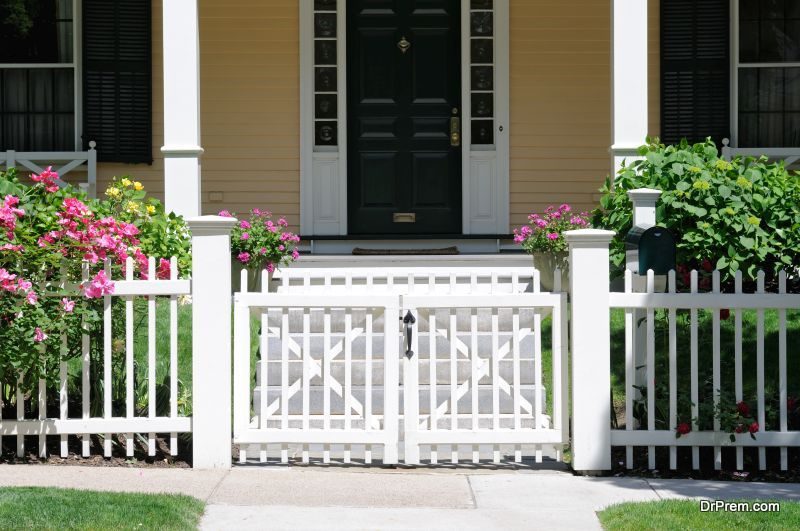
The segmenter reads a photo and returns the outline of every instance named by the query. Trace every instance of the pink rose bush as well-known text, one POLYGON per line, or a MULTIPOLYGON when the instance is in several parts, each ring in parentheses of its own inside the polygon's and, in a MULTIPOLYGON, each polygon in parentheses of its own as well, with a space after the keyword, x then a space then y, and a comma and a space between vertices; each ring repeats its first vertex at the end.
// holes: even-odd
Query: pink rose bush
MULTIPOLYGON (((232 233, 232 251, 234 256, 238 261, 252 270, 257 271, 264 269, 272 273, 275 269, 298 259, 300 254, 295 245, 300 241, 299 236, 287 230, 288 226, 287 220, 282 217, 275 220, 270 212, 257 209, 252 209, 249 220, 240 220, 232 233)), ((237 217, 231 212, 224 210, 218 214, 223 217, 237 217)))
POLYGON ((547 252, 545 253, 563 252, 567 251, 567 245, 564 235, 565 231, 590 228, 589 216, 587 212, 576 214, 568 203, 557 206, 549 206, 543 214, 530 214, 529 219, 529 224, 514 230, 514 241, 530 253, 547 252))
MULTIPOLYGON (((58 174, 48 167, 43 173, 20 179, 16 171, 0 172, 0 346, 0 385, 15 385, 19 377, 26 390, 33 389, 40 378, 52 381, 58 378, 57 363, 80 355, 83 334, 94 336, 100 331, 102 303, 97 300, 115 293, 114 278, 124 278, 126 261, 133 264, 135 278, 147 279, 153 274, 159 279, 169 279, 174 273, 169 259, 156 261, 155 271, 149 271, 148 256, 176 256, 179 263, 190 263, 189 236, 182 219, 164 213, 159 202, 145 197, 142 185, 127 178, 115 179, 104 200, 89 199, 79 190, 68 186, 61 188, 58 174)), ((180 273, 189 274, 188 266, 180 273)))

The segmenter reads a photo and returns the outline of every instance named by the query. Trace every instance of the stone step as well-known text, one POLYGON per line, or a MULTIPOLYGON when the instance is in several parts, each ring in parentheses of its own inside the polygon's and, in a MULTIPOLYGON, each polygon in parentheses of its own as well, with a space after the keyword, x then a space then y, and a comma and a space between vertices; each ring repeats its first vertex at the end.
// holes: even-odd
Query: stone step
MULTIPOLYGON (((267 310, 254 309, 250 312, 254 322, 258 322, 266 312, 268 325, 273 330, 280 330, 284 313, 279 310, 267 310)), ((290 309, 287 314, 290 333, 299 335, 304 331, 304 310, 290 309)), ((492 310, 479 308, 475 310, 477 321, 477 332, 492 332, 492 310)), ((309 311, 309 332, 321 334, 324 332, 325 313, 321 310, 314 309, 309 311)), ((333 308, 330 312, 331 334, 342 334, 345 330, 345 310, 333 308)), ((459 309, 455 312, 457 331, 462 332, 470 331, 472 324, 472 314, 470 309, 459 309)), ((511 309, 500 308, 498 312, 498 327, 500 331, 511 332, 513 325, 513 313, 511 309)), ((429 329, 429 309, 412 311, 417 320, 415 330, 426 333, 429 329)), ((437 329, 450 329, 450 310, 437 309, 433 313, 436 321, 437 329)), ((366 325, 366 310, 357 309, 350 312, 352 327, 364 329, 366 325)), ((520 309, 519 316, 521 328, 532 328, 533 324, 534 309, 520 309)), ((377 311, 373 316, 373 333, 383 333, 385 318, 382 311, 377 311)), ((405 315, 407 310, 403 310, 397 317, 396 324, 399 331, 401 324, 401 315, 405 315)), ((549 314, 549 310, 543 309, 539 311, 545 320, 549 314)))
MULTIPOLYGON (((449 359, 436 358, 436 383, 441 386, 449 386, 451 381, 451 364, 449 359)), ((530 358, 520 359, 520 384, 535 385, 534 360, 530 358)), ((283 363, 279 360, 267 362, 268 386, 281 386, 283 372, 283 363)), ((366 385, 367 367, 365 361, 353 361, 350 365, 352 385, 366 385)), ((498 377, 512 385, 514 376, 514 363, 512 359, 503 359, 498 364, 498 377)), ((463 357, 458 359, 456 381, 461 382, 469 380, 472 375, 472 361, 463 357)), ((288 363, 288 382, 303 380, 303 361, 292 357, 288 363)), ((330 374, 333 379, 343 384, 345 380, 346 365, 343 359, 338 358, 330 362, 330 374)), ((430 360, 423 358, 418 361, 418 380, 420 384, 427 385, 431 383, 430 370, 430 360)), ((381 386, 384 381, 384 363, 382 359, 372 361, 372 384, 381 386)), ((480 384, 491 385, 491 362, 486 360, 482 362, 487 365, 487 374, 480 379, 480 384)), ((260 386, 262 363, 256 363, 256 384, 260 386)), ((311 380, 312 384, 322 385, 322 375, 316 375, 311 380)), ((404 378, 404 372, 401 364, 398 369, 401 384, 404 378)))
MULTIPOLYGON (((325 392, 322 386, 311 386, 309 390, 309 414, 314 415, 323 415, 325 392)), ((491 386, 478 386, 478 412, 487 418, 491 416, 493 405, 493 395, 491 386)), ((470 388, 458 402, 459 415, 464 415, 467 423, 466 428, 471 426, 471 411, 472 391, 470 388)), ((430 415, 430 387, 421 384, 418 388, 420 415, 430 415)), ((384 400, 384 387, 377 386, 372 389, 372 412, 376 415, 382 415, 384 400)), ((343 416, 345 408, 344 398, 332 391, 330 391, 330 410, 332 415, 343 416)), ((514 415, 513 398, 501 391, 499 395, 499 411, 501 415, 514 415)), ((288 400, 289 415, 303 415, 303 393, 299 392, 288 400)), ((536 387, 531 385, 521 385, 520 392, 522 397, 534 405, 536 387)), ((437 407, 449 401, 451 389, 438 387, 437 392, 437 407)), ((351 396, 363 406, 365 402, 365 388, 361 386, 353 386, 351 396)), ((261 399, 261 387, 256 387, 253 394, 254 411, 256 416, 260 415, 261 399)), ((269 387, 267 391, 267 404, 273 403, 281 398, 281 389, 269 387)), ((400 413, 403 414, 404 389, 401 385, 399 392, 400 413)), ((543 411, 546 411, 546 390, 543 385, 541 392, 543 411)), ((441 419, 447 418, 446 412, 441 419)), ((280 409, 275 415, 280 416, 280 409)), ((357 416, 354 411, 353 417, 357 416)))

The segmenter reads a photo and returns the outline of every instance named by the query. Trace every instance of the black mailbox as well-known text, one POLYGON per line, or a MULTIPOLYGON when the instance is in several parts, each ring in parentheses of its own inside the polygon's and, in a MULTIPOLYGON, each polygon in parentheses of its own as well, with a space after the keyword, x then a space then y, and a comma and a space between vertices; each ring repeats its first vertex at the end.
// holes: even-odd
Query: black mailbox
POLYGON ((653 270, 655 275, 665 275, 676 268, 676 241, 674 235, 667 228, 656 226, 648 228, 634 227, 627 235, 625 239, 626 259, 629 268, 635 273, 646 276, 648 270, 653 270))

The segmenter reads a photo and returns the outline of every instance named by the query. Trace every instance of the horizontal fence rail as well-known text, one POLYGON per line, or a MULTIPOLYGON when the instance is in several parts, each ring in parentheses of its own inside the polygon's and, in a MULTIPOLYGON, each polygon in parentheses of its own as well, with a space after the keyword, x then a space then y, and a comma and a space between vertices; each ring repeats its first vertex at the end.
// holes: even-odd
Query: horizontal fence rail
MULTIPOLYGON (((78 435, 81 441, 80 454, 85 458, 91 454, 91 436, 101 436, 104 457, 112 457, 114 435, 125 435, 125 456, 133 457, 135 453, 135 434, 141 436, 150 457, 156 455, 156 434, 169 434, 169 454, 178 454, 178 434, 192 432, 192 418, 179 414, 179 351, 178 334, 179 298, 192 294, 190 280, 178 280, 178 264, 174 257, 170 263, 170 280, 158 280, 155 257, 148 260, 149 280, 134 279, 134 262, 129 258, 126 264, 124 280, 114 280, 114 294, 102 296, 102 331, 92 336, 83 334, 80 356, 61 362, 58 368, 58 389, 50 389, 42 379, 34 396, 26 397, 19 388, 14 396, 16 418, 3 418, 2 396, 0 392, 0 446, 4 437, 16 437, 18 457, 25 454, 26 436, 38 436, 38 455, 43 458, 48 456, 47 436, 59 437, 59 455, 66 458, 69 453, 69 436, 78 435), (125 327, 121 337, 114 334, 114 320, 121 317, 125 327), (158 320, 158 299, 164 299, 167 309, 158 320), (121 301, 125 307, 114 313, 115 301, 121 301), (145 326, 146 333, 137 335, 137 326, 145 326), (143 335, 147 345, 139 344, 143 335), (163 406, 158 410, 159 394, 163 406), (48 413, 59 411, 55 418, 48 413), (158 338, 168 339, 159 344, 158 338)), ((82 296, 80 285, 63 282, 59 286, 76 297, 82 296)), ((84 263, 83 280, 89 281, 89 267, 84 263)), ((111 279, 111 266, 106 262, 105 271, 111 279)))
POLYGON ((611 430, 611 445, 625 447, 625 468, 635 468, 635 447, 646 449, 648 469, 656 469, 658 448, 667 448, 670 470, 679 467, 678 448, 689 447, 691 468, 701 469, 701 449, 710 448, 715 470, 723 469, 723 448, 734 448, 736 470, 744 469, 746 448, 755 448, 753 457, 761 470, 767 469, 767 448, 776 447, 781 470, 788 470, 788 447, 800 447, 800 426, 789 427, 789 386, 796 388, 799 376, 787 370, 787 352, 796 352, 787 346, 787 310, 800 310, 800 295, 786 293, 787 273, 782 271, 778 277, 778 293, 766 293, 764 272, 758 273, 756 293, 743 293, 741 270, 735 276, 735 293, 721 293, 719 270, 711 273, 711 293, 699 293, 698 271, 689 274, 690 293, 677 293, 675 271, 670 272, 667 279, 667 293, 655 293, 655 278, 651 270, 646 276, 646 293, 633 293, 633 273, 626 271, 624 293, 611 293, 609 308, 624 310, 625 428, 611 430), (733 414, 740 409, 754 418, 759 430, 751 438, 748 424, 732 434, 721 424, 722 412, 733 414), (777 349, 768 352, 764 318, 768 311, 777 314, 777 349), (755 314, 755 326, 751 337, 744 336, 744 319, 755 314), (722 327, 723 315, 726 320, 729 313, 733 320, 732 331, 722 327), (723 348, 723 333, 732 340, 733 350, 723 348), (755 371, 755 378, 746 378, 746 372, 755 371), (769 408, 774 408, 774 415, 768 417, 769 408), (676 432, 682 424, 683 435, 676 432), (745 361, 756 358, 752 365, 745 361))

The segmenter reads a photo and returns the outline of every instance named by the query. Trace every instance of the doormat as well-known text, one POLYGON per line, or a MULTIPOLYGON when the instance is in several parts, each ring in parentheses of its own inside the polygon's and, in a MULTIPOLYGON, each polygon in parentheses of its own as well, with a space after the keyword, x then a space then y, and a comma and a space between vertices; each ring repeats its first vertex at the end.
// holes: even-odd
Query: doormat
POLYGON ((433 249, 370 249, 356 248, 352 250, 352 255, 361 256, 420 256, 443 255, 459 255, 460 253, 457 247, 452 247, 433 249))

